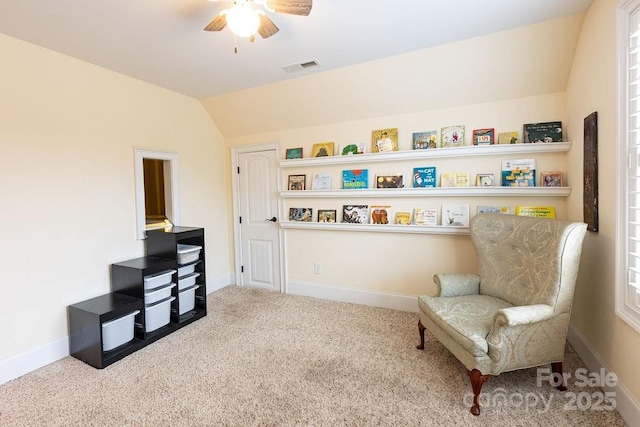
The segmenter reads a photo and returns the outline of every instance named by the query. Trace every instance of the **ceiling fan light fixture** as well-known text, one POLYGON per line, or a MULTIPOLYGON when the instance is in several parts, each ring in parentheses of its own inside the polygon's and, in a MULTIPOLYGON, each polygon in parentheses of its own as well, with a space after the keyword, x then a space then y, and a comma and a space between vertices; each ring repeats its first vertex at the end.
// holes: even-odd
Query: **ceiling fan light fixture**
POLYGON ((257 11, 253 9, 249 3, 243 3, 237 4, 234 7, 227 11, 226 16, 227 23, 229 27, 237 36, 246 38, 254 35, 257 31, 260 25, 260 17, 257 11))

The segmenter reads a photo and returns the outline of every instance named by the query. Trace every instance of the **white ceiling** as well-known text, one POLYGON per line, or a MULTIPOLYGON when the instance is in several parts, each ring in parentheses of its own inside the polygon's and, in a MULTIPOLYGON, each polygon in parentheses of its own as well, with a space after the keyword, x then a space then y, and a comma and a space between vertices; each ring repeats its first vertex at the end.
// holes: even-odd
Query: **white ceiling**
POLYGON ((268 13, 281 31, 267 39, 257 38, 253 45, 246 39, 237 39, 238 53, 234 55, 234 38, 228 27, 218 33, 203 31, 203 27, 222 9, 229 7, 231 1, 211 2, 207 0, 0 0, 0 32, 156 85, 200 99, 394 55, 584 12, 595 0, 316 0, 308 17, 268 13), (321 66, 294 73, 285 73, 280 67, 315 59, 321 66))

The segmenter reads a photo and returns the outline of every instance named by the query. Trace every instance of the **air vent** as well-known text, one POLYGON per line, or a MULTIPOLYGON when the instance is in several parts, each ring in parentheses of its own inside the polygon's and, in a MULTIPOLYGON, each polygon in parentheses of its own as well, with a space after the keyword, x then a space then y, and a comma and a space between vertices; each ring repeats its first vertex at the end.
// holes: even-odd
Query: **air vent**
POLYGON ((311 61, 307 61, 295 64, 284 66, 280 68, 287 73, 291 73, 305 70, 311 68, 316 67, 320 65, 320 63, 315 60, 309 60, 311 61))

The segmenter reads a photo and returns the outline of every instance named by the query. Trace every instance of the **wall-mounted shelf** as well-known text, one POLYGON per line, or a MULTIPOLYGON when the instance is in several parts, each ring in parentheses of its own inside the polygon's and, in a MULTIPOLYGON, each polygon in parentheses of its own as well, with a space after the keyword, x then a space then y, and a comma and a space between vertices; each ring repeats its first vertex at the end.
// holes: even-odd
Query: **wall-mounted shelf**
POLYGON ((357 155, 335 156, 280 160, 280 168, 289 168, 350 163, 365 163, 386 162, 432 158, 444 158, 503 155, 544 153, 555 152, 568 152, 572 147, 572 142, 554 142, 556 143, 518 144, 501 144, 481 146, 470 146, 432 149, 424 150, 409 150, 385 153, 374 153, 357 155))
POLYGON ((390 225, 370 224, 330 223, 306 222, 293 222, 289 221, 280 223, 281 228, 286 229, 326 230, 341 231, 374 232, 416 234, 437 234, 460 235, 469 235, 469 227, 426 226, 389 224, 390 225))
POLYGON ((333 198, 371 198, 382 197, 387 198, 404 197, 457 197, 466 196, 489 197, 500 196, 511 197, 515 196, 528 197, 538 196, 551 197, 568 197, 571 192, 571 187, 510 187, 495 186, 491 187, 449 187, 415 188, 387 189, 326 190, 280 191, 280 197, 288 199, 333 198))

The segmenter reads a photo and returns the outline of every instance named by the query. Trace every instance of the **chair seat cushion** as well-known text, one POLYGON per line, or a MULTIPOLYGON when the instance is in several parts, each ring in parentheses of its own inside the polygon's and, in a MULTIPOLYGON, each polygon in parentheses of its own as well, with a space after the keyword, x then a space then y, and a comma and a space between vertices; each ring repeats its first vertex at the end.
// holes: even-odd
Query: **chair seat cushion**
POLYGON ((499 309, 511 307, 513 305, 501 299, 486 295, 471 295, 448 297, 433 297, 424 295, 419 297, 419 308, 426 315, 453 339, 474 356, 486 356, 488 352, 488 345, 486 339, 491 329, 494 315, 499 309))

